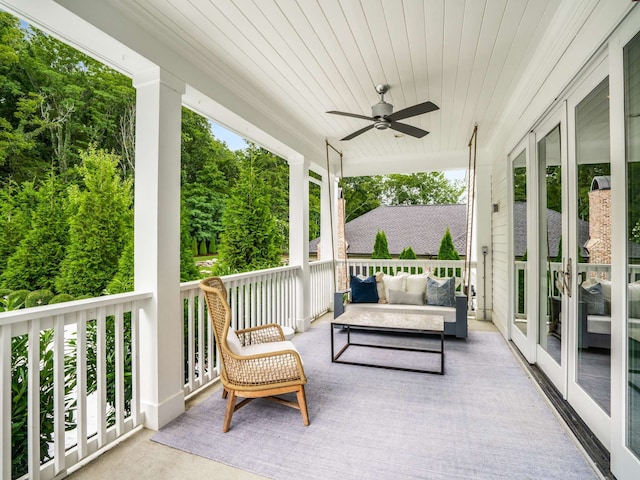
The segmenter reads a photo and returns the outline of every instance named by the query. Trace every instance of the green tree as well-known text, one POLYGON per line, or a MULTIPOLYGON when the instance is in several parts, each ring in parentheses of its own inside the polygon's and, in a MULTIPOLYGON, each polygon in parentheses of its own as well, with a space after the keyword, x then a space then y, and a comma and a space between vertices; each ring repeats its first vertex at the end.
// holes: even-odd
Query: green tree
POLYGON ((447 227, 443 236, 441 242, 438 253, 438 260, 459 260, 460 258, 459 254, 454 245, 452 237, 450 232, 449 227, 447 227))
POLYGON ((182 117, 181 161, 182 167, 182 191, 189 217, 187 228, 189 233, 199 241, 211 241, 217 238, 221 231, 221 219, 230 188, 236 180, 237 173, 235 155, 227 147, 216 140, 212 135, 210 125, 207 119, 183 107, 182 117))
POLYGON ((55 286, 55 280, 68 243, 68 227, 66 211, 66 198, 62 186, 52 174, 37 193, 38 205, 33 213, 30 229, 8 261, 6 270, 2 274, 2 284, 6 287, 13 289, 26 289, 31 290, 46 289, 53 290, 55 286))
POLYGON ((79 169, 84 183, 83 187, 73 186, 69 188, 70 214, 69 243, 66 256, 61 265, 60 273, 56 280, 57 291, 75 296, 86 294, 99 296, 116 273, 119 260, 127 238, 127 232, 131 230, 133 218, 131 207, 132 203, 131 180, 121 180, 117 173, 119 158, 114 155, 92 149, 82 154, 82 165, 79 169))
POLYGON ((383 231, 378 231, 375 239, 373 251, 371 258, 374 259, 390 259, 392 258, 389 252, 388 244, 385 232, 383 231))
POLYGON ((115 294, 133 291, 135 286, 134 281, 134 255, 135 247, 133 230, 129 230, 126 234, 126 242, 118 262, 118 267, 116 273, 107 286, 104 293, 109 294, 115 294))
POLYGON ((253 161, 253 156, 247 156, 240 164, 240 173, 238 181, 232 190, 222 220, 223 230, 219 247, 218 270, 226 272, 241 272, 277 266, 281 265, 280 250, 281 241, 275 218, 271 213, 271 205, 270 190, 261 177, 253 161))
POLYGON ((398 258, 400 259, 416 259, 417 257, 412 247, 408 247, 404 249, 403 250, 398 258))
POLYGON ((189 213, 186 208, 186 203, 183 199, 181 202, 181 217, 180 222, 181 226, 180 233, 180 278, 181 282, 195 280, 199 278, 199 272, 195 265, 193 258, 191 237, 189 231, 189 213))
POLYGON ((381 205, 382 185, 382 176, 364 176, 362 177, 349 177, 341 179, 339 183, 342 190, 345 201, 345 221, 348 222, 376 208, 381 205))
POLYGON ((415 205, 438 204, 458 204, 465 190, 465 186, 462 181, 450 181, 445 177, 443 172, 427 172, 429 173, 401 174, 390 174, 383 181, 382 195, 387 205, 415 205))
POLYGON ((0 190, 0 272, 3 272, 6 268, 8 260, 15 252, 23 239, 30 230, 32 213, 36 208, 38 204, 37 193, 32 182, 26 182, 19 186, 13 182, 9 181, 0 190))
POLYGON ((245 164, 251 163, 257 177, 264 185, 269 195, 269 208, 277 229, 279 243, 278 247, 281 252, 288 250, 289 227, 289 170, 287 162, 266 150, 252 143, 248 143, 247 149, 239 153, 240 161, 245 164))

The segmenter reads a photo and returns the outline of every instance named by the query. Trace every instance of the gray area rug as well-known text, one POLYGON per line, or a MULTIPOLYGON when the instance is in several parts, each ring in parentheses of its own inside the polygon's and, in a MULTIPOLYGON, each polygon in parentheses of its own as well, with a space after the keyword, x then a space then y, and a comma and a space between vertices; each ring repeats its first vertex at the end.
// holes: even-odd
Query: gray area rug
MULTIPOLYGON (((445 375, 441 376, 330 363, 330 323, 320 323, 293 339, 301 353, 308 378, 307 396, 311 426, 304 427, 299 411, 264 400, 256 400, 235 413, 229 433, 221 433, 225 404, 218 390, 165 427, 153 437, 154 441, 264 476, 276 479, 586 479, 598 478, 542 399, 499 333, 471 331, 467 340, 449 339, 445 341, 445 375)), ((436 355, 424 354, 418 360, 384 350, 351 347, 350 356, 384 361, 437 361, 436 355)), ((415 341, 398 336, 384 341, 415 341)))

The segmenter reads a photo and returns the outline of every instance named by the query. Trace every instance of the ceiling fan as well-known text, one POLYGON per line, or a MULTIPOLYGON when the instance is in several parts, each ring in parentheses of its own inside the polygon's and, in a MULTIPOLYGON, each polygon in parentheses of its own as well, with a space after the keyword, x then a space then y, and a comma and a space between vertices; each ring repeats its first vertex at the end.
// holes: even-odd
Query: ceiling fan
POLYGON ((380 94, 380 102, 372 106, 372 117, 362 115, 337 111, 328 111, 327 113, 352 117, 373 121, 374 123, 354 132, 340 140, 344 141, 349 140, 375 127, 377 130, 384 130, 388 128, 417 138, 421 138, 428 134, 429 132, 410 125, 397 122, 400 120, 422 114, 431 112, 439 109, 439 107, 429 101, 411 106, 393 113, 393 105, 384 101, 384 94, 390 89, 389 85, 383 84, 375 86, 376 91, 380 94))

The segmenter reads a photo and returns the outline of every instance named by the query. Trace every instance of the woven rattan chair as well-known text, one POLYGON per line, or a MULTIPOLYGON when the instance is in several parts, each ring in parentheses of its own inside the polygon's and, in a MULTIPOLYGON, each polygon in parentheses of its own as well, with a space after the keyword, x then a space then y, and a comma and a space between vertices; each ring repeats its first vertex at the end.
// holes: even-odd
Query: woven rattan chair
POLYGON ((304 387, 306 380, 301 359, 292 342, 285 340, 281 327, 275 323, 241 330, 233 330, 230 324, 231 313, 227 300, 227 291, 220 277, 212 277, 200 281, 200 288, 204 293, 216 340, 221 356, 221 378, 223 386, 223 398, 227 398, 226 413, 223 426, 223 432, 228 432, 234 412, 255 398, 268 398, 277 402, 301 410, 304 425, 309 425, 309 421, 304 387), (297 393, 297 403, 275 396, 292 392, 297 393), (236 404, 237 396, 244 399, 236 404))

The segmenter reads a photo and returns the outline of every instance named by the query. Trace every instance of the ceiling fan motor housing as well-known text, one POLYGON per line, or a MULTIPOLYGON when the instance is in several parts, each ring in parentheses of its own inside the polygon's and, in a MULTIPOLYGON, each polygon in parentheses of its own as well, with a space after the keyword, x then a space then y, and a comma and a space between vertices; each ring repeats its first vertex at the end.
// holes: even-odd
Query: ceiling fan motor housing
POLYGON ((382 101, 372 106, 372 117, 379 119, 383 119, 392 114, 393 112, 393 105, 383 101, 382 101))

